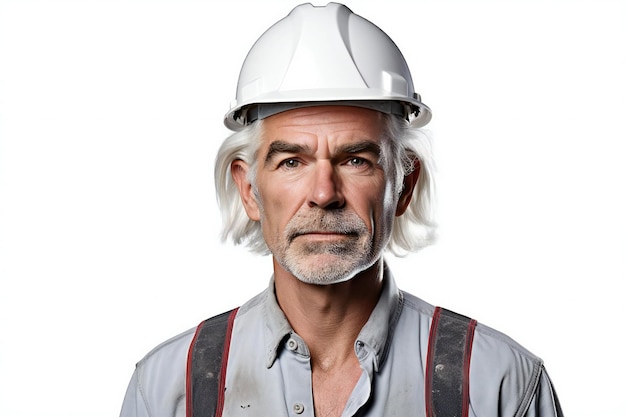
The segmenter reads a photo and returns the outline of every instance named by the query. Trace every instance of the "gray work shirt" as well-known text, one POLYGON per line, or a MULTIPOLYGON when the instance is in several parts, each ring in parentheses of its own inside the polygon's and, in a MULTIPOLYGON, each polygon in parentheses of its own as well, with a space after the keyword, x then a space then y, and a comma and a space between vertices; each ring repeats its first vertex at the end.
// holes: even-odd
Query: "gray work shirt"
MULTIPOLYGON (((310 356, 306 343, 292 329, 276 301, 272 281, 269 288, 240 307, 234 323, 226 377, 224 417, 314 417, 310 356)), ((425 415, 424 379, 430 326, 434 307, 414 296, 398 289, 391 274, 387 270, 380 300, 356 340, 354 348, 363 370, 341 416, 378 417, 405 417, 425 415)), ((470 417, 514 416, 541 417, 562 416, 555 392, 541 360, 505 335, 479 323, 475 331, 470 369, 470 417)), ((122 406, 121 417, 185 417, 185 380, 187 355, 195 327, 163 343, 146 355, 137 365, 132 377, 122 406)))

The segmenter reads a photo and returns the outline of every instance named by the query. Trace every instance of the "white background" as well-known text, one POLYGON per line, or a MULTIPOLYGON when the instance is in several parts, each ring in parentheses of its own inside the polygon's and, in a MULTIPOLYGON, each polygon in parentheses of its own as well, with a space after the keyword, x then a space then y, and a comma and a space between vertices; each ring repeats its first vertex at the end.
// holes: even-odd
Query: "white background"
MULTIPOLYGON (((42 416, 53 417, 116 416, 135 362, 157 344, 208 317, 244 302, 268 285, 270 260, 218 241, 220 223, 213 190, 213 157, 226 132, 221 119, 234 95, 239 68, 250 46, 268 26, 286 15, 298 1, 84 0, 66 1, 0 0, 0 417, 42 416)), ((399 286, 430 302, 456 310, 507 333, 544 359, 568 416, 623 416, 625 362, 623 281, 626 276, 625 130, 626 92, 626 4, 619 1, 451 1, 355 1, 348 4, 353 11, 375 22, 397 42, 410 65, 417 90, 435 113, 431 125, 438 167, 440 241, 434 246, 402 260, 390 259, 399 286)))

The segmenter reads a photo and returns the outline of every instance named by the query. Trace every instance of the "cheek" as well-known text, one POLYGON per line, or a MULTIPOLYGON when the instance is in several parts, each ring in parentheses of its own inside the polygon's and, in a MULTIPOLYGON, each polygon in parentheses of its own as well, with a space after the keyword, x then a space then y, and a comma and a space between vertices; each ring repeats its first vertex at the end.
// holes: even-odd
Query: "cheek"
POLYGON ((398 196, 395 190, 395 187, 392 180, 389 180, 379 189, 379 193, 377 197, 377 201, 375 215, 377 222, 378 228, 388 231, 393 223, 398 202, 398 196))
POLYGON ((302 204, 302 199, 298 191, 303 187, 293 187, 283 181, 271 181, 259 182, 259 187, 264 191, 257 193, 257 200, 261 208, 261 224, 266 232, 277 231, 282 230, 289 221, 296 213, 302 204))
POLYGON ((385 185, 382 181, 379 182, 371 182, 365 186, 362 185, 357 188, 353 188, 354 191, 345 196, 349 205, 366 224, 370 231, 377 231, 376 229, 382 227, 384 223, 388 223, 389 213, 394 213, 394 194, 390 187, 385 185))

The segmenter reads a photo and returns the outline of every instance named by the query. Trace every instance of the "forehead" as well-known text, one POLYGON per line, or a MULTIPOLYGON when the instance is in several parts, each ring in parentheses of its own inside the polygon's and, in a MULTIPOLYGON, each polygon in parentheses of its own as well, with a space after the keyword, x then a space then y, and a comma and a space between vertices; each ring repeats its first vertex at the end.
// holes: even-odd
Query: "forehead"
POLYGON ((305 138, 349 139, 370 140, 379 141, 382 135, 384 127, 384 119, 383 114, 374 110, 350 106, 313 106, 286 111, 266 118, 264 122, 265 139, 271 141, 278 138, 282 139, 305 138))

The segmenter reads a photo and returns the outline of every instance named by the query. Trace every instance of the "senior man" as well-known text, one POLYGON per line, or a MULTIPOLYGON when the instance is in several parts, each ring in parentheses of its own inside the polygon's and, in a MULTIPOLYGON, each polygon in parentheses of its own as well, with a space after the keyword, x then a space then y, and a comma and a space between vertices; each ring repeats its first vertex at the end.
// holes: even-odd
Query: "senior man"
POLYGON ((270 253, 274 272, 267 289, 240 307, 210 319, 156 347, 137 364, 122 407, 121 417, 152 416, 364 416, 539 416, 562 416, 553 386, 540 359, 503 334, 469 318, 432 305, 399 289, 384 261, 385 251, 402 255, 430 244, 434 229, 431 208, 433 186, 432 163, 427 136, 419 129, 429 122, 432 113, 417 94, 405 59, 392 40, 379 28, 341 4, 331 3, 323 7, 302 4, 266 31, 252 47, 241 69, 235 103, 225 117, 225 125, 234 131, 222 144, 216 160, 215 181, 224 222, 223 237, 261 253, 270 253))

